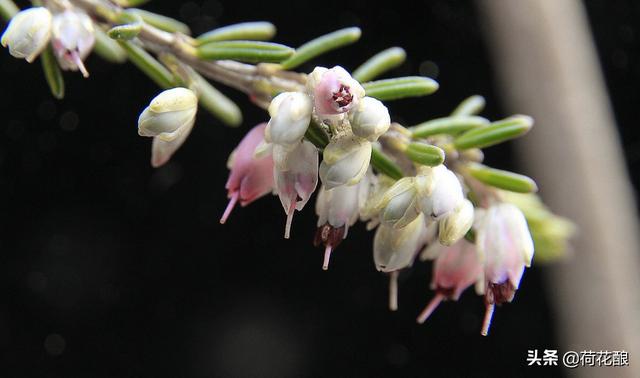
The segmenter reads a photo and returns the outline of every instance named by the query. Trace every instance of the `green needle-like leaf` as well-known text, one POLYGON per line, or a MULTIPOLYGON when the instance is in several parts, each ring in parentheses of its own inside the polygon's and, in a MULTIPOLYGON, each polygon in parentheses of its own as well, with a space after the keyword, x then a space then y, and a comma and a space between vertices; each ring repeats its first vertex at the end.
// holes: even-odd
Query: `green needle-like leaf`
POLYGON ((460 103, 454 110, 451 115, 454 116, 469 116, 478 114, 484 109, 486 102, 483 96, 478 95, 474 95, 467 98, 460 103))
POLYGON ((371 96, 380 100, 394 100, 409 97, 417 97, 432 94, 438 89, 439 85, 435 80, 424 77, 401 77, 399 78, 388 79, 369 82, 363 84, 367 96, 371 96))
POLYGON ((502 170, 491 168, 478 163, 471 163, 467 165, 468 172, 475 178, 481 182, 488 185, 513 192, 524 193, 529 193, 536 192, 538 189, 534 180, 524 175, 502 170))
POLYGON ((288 58, 294 53, 293 49, 287 46, 270 42, 252 41, 223 41, 207 43, 197 47, 197 54, 199 58, 209 60, 217 60, 228 59, 254 63, 261 62, 280 62, 288 58))
POLYGON ((215 29, 203 34, 196 38, 197 45, 200 45, 212 42, 215 42, 231 40, 257 40, 261 41, 270 40, 276 34, 276 28, 272 23, 260 21, 258 22, 247 22, 230 25, 215 29))
POLYGON ((131 9, 127 11, 138 16, 145 22, 150 25, 162 30, 169 32, 178 32, 189 35, 190 31, 189 27, 185 24, 173 18, 140 9, 131 9))
POLYGON ((384 73, 402 64, 406 58, 406 54, 405 50, 399 47, 392 47, 381 52, 373 56, 352 72, 352 77, 360 82, 365 82, 370 81, 378 77, 384 73))
POLYGON ((435 166, 439 165, 443 163, 445 159, 445 154, 443 150, 439 147, 424 143, 414 142, 409 144, 406 150, 404 151, 406 156, 411 160, 419 164, 430 166, 435 166))
POLYGON ((242 113, 239 107, 230 99, 214 87, 205 79, 194 71, 190 75, 191 82, 189 86, 197 95, 201 105, 213 115, 229 126, 236 127, 242 123, 242 113))
POLYGON ((472 148, 482 148, 492 146, 523 135, 531 129, 534 120, 530 117, 522 115, 518 115, 495 122, 486 127, 482 127, 471 130, 463 134, 454 140, 454 147, 461 150, 472 148))
POLYGON ((402 171, 388 156, 375 147, 372 149, 371 162, 375 169, 393 179, 398 180, 403 177, 402 171))
POLYGON ((18 7, 13 1, 9 0, 0 0, 0 15, 5 21, 9 21, 12 17, 20 11, 18 7))
POLYGON ((308 61, 318 56, 327 52, 356 42, 361 37, 361 30, 357 27, 352 27, 335 31, 331 33, 321 36, 310 41, 297 48, 295 53, 288 59, 282 63, 282 69, 289 70, 295 68, 308 61))
POLYGON ((490 121, 482 117, 476 116, 453 116, 449 117, 446 117, 434 119, 409 128, 407 129, 412 132, 412 138, 425 138, 433 135, 444 134, 455 135, 469 130, 475 128, 488 125, 490 121))
POLYGON ((64 97, 65 87, 61 70, 53 53, 51 46, 48 46, 42 53, 40 56, 45 77, 53 96, 57 99, 61 99, 64 97))
POLYGON ((96 26, 94 34, 95 38, 95 43, 93 51, 94 52, 104 59, 112 63, 122 63, 126 62, 127 58, 127 54, 117 42, 109 37, 103 30, 96 26))
POLYGON ((165 67, 142 48, 128 41, 119 41, 120 46, 124 49, 127 54, 130 61, 162 88, 165 89, 173 87, 175 83, 172 75, 165 67))
POLYGON ((134 38, 139 34, 141 30, 143 25, 143 21, 140 15, 134 13, 130 11, 126 11, 121 13, 120 13, 118 21, 122 23, 122 25, 118 25, 111 28, 107 33, 110 38, 117 40, 130 40, 134 38))

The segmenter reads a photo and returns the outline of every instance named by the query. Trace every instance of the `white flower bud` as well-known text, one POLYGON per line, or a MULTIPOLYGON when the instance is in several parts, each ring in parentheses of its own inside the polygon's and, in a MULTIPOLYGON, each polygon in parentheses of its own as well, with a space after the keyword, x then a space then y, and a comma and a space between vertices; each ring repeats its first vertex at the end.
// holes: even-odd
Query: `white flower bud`
POLYGON ((472 203, 469 200, 465 199, 460 202, 456 208, 439 221, 439 233, 438 237, 441 245, 450 246, 464 237, 471 227, 474 220, 474 208, 472 203))
POLYGON ((138 120, 138 131, 140 136, 154 136, 163 141, 168 142, 172 141, 178 138, 183 134, 190 131, 195 121, 198 101, 197 97, 191 90, 179 87, 163 91, 151 101, 150 105, 142 112, 138 120))
POLYGON ((94 45, 95 41, 93 21, 87 14, 78 9, 70 9, 54 15, 52 25, 52 38, 53 50, 62 69, 74 71, 80 70, 84 77, 88 77, 88 73, 84 65, 83 61, 91 51, 94 45))
POLYGON ((151 163, 152 167, 156 168, 161 166, 168 162, 172 156, 186 140, 192 129, 193 123, 187 129, 182 131, 178 137, 169 141, 162 140, 159 136, 153 137, 151 163))
POLYGON ((3 47, 8 47, 11 55, 17 58, 24 58, 30 63, 42 52, 49 42, 51 35, 52 14, 45 7, 35 7, 21 11, 14 16, 11 20, 1 39, 1 43, 3 47))
POLYGON ((443 165, 433 167, 424 167, 422 171, 425 178, 426 185, 426 189, 421 192, 419 206, 421 211, 426 215, 438 218, 454 210, 464 198, 461 185, 459 180, 455 174, 443 165))
POLYGON ((370 141, 375 141, 389 129, 391 121, 387 107, 380 101, 371 97, 365 97, 360 100, 360 103, 349 112, 349 118, 352 130, 354 134, 370 141))
POLYGON ((310 97, 306 94, 298 92, 286 92, 280 94, 273 99, 269 107, 269 113, 271 117, 265 132, 265 138, 267 142, 285 145, 292 145, 298 143, 303 137, 310 123, 313 107, 313 103, 310 97))
POLYGON ((390 272, 402 269, 411 265, 416 255, 423 243, 426 229, 425 224, 425 218, 421 213, 413 222, 402 228, 398 229, 384 225, 380 225, 377 230, 374 239, 374 260, 377 270, 384 272, 390 272))
POLYGON ((371 156, 372 147, 370 142, 364 139, 352 135, 346 136, 330 143, 324 150, 323 155, 323 160, 320 166, 320 177, 327 190, 342 185, 353 185, 358 183, 364 175, 368 169, 371 156))
POLYGON ((383 196, 378 206, 380 210, 381 222, 386 225, 396 228, 402 228, 417 218, 420 212, 417 206, 417 192, 415 186, 415 177, 406 177, 397 181, 383 196))

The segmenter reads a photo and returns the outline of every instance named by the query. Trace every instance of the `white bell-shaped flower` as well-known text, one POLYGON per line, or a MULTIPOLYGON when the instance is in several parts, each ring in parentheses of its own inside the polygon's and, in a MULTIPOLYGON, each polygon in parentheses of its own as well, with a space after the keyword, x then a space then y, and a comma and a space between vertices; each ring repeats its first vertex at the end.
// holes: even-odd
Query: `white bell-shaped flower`
POLYGON ((272 101, 268 109, 271 117, 265 132, 265 139, 267 142, 285 145, 292 145, 297 143, 303 138, 310 123, 313 107, 313 103, 311 99, 307 94, 298 92, 284 92, 275 97, 272 101))
POLYGON ((389 129, 391 121, 387 107, 380 101, 371 97, 363 97, 355 108, 349 111, 349 119, 353 133, 358 136, 367 139, 372 142, 376 140, 389 129))
POLYGON ((93 22, 89 16, 81 10, 74 8, 58 13, 53 16, 52 29, 52 43, 54 52, 62 69, 74 71, 80 70, 84 77, 89 76, 83 62, 93 48, 95 41, 93 22))
POLYGON ((426 228, 424 215, 420 214, 415 220, 404 227, 398 229, 381 224, 377 230, 374 239, 374 260, 377 270, 384 272, 393 272, 407 267, 411 265, 416 255, 424 243, 426 228))
POLYGON ((327 189, 331 189, 341 185, 353 185, 358 183, 366 173, 370 162, 372 147, 371 143, 365 139, 353 135, 349 135, 333 141, 324 149, 323 156, 323 160, 320 166, 320 178, 327 189))
POLYGON ((23 58, 30 63, 42 52, 49 42, 51 35, 52 15, 49 10, 43 7, 35 7, 23 10, 16 14, 11 20, 1 39, 1 43, 3 47, 8 47, 11 55, 17 58, 23 58))
POLYGON ((421 211, 427 216, 438 218, 452 211, 463 201, 464 197, 461 184, 455 173, 446 168, 443 164, 435 167, 421 167, 420 177, 421 175, 425 184, 421 189, 419 206, 421 211))
POLYGON ((198 99, 194 92, 185 88, 180 87, 163 91, 151 101, 150 105, 142 112, 138 120, 138 133, 142 136, 156 137, 165 142, 170 142, 180 138, 184 134, 190 131, 195 121, 195 116, 197 112, 198 99))

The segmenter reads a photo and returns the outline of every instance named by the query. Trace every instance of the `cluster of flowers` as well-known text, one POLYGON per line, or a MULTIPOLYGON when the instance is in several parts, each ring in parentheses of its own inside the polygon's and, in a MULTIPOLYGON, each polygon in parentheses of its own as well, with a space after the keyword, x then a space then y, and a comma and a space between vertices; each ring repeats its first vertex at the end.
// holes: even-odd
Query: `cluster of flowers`
MULTIPOLYGON (((303 208, 316 188, 319 176, 322 184, 316 202, 318 225, 315 243, 326 245, 323 269, 327 269, 331 252, 347 235, 348 229, 359 219, 368 222, 368 229, 377 228, 374 240, 373 257, 377 270, 391 274, 391 288, 398 271, 410 267, 418 255, 423 259, 435 259, 432 286, 437 294, 417 319, 422 323, 443 299, 457 300, 463 291, 475 283, 477 292, 484 295, 487 310, 481 333, 487 334, 495 304, 501 304, 512 300, 525 268, 530 265, 533 254, 533 242, 523 213, 514 205, 493 200, 483 208, 476 208, 467 198, 460 178, 443 164, 434 167, 417 166, 415 176, 403 178, 395 182, 387 176, 373 173, 370 164, 372 145, 391 125, 387 109, 380 101, 366 96, 362 86, 340 67, 329 69, 318 67, 309 76, 306 92, 284 92, 274 98, 269 108, 270 121, 256 126, 246 135, 230 156, 228 163, 231 172, 226 185, 230 201, 221 219, 223 224, 238 201, 244 206, 271 192, 278 195, 287 216, 285 238, 289 237, 293 212, 303 208), (304 138, 312 122, 327 128, 331 137, 319 164, 319 149, 304 138)), ((190 90, 181 87, 162 92, 139 117, 139 135, 154 136, 152 160, 156 166, 164 163, 184 140, 192 128, 198 101, 190 90)))
POLYGON ((1 39, 2 47, 8 47, 11 55, 17 58, 23 58, 31 63, 51 44, 54 53, 61 68, 65 70, 80 71, 84 77, 90 76, 83 62, 93 48, 95 41, 93 20, 81 10, 65 2, 57 2, 49 7, 35 7, 26 9, 16 14, 11 20, 1 39))

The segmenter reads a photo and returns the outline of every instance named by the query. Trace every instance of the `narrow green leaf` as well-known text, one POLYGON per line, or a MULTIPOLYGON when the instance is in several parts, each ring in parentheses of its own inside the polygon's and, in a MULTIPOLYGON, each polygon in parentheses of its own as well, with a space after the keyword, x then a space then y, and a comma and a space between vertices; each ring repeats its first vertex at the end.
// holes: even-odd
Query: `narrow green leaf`
POLYGON ((162 30, 173 33, 174 32, 178 32, 189 35, 190 31, 189 26, 173 18, 140 9, 131 9, 126 12, 133 13, 141 18, 145 22, 150 25, 162 30))
POLYGON ((523 135, 531 129, 534 120, 530 117, 522 115, 518 115, 494 122, 488 126, 474 129, 463 134, 454 140, 454 147, 461 150, 472 148, 482 148, 498 144, 523 135))
POLYGON ((64 97, 65 87, 61 70, 53 53, 51 46, 48 46, 42 53, 40 56, 45 77, 53 96, 57 99, 61 99, 64 97))
POLYGON ((523 193, 529 193, 536 192, 538 189, 534 180, 524 175, 502 170, 491 168, 478 163, 473 163, 466 165, 470 175, 485 184, 502 189, 514 192, 523 193))
POLYGON ((121 6, 126 8, 129 7, 137 7, 145 4, 149 2, 151 0, 114 0, 115 3, 121 6))
POLYGON ((352 73, 353 78, 360 82, 366 82, 374 79, 384 73, 402 64, 406 58, 406 54, 405 50, 399 47, 393 47, 388 49, 384 50, 370 58, 355 70, 352 73))
POLYGON ((130 40, 136 37, 140 32, 142 28, 143 24, 142 18, 138 15, 130 11, 124 11, 119 14, 119 22, 123 24, 112 27, 107 33, 110 38, 117 40, 130 40))
POLYGON ((467 98, 460 103, 454 110, 451 115, 454 116, 469 116, 478 114, 484 109, 486 102, 483 96, 478 95, 474 95, 467 98))
POLYGON ((258 21, 260 22, 247 22, 234 24, 215 29, 201 35, 196 38, 196 43, 200 45, 212 42, 216 42, 230 40, 257 40, 261 41, 270 40, 276 34, 276 28, 271 22, 258 21))
POLYGON ((445 155, 444 151, 440 148, 436 146, 425 143, 413 142, 408 145, 406 150, 404 151, 406 156, 411 160, 419 164, 430 166, 435 166, 439 165, 443 163, 445 159, 445 155))
POLYGON ((363 84, 367 96, 371 96, 380 100, 392 100, 410 97, 417 97, 432 94, 438 89, 439 85, 435 80, 424 77, 404 77, 367 82, 363 84))
POLYGON ((111 39, 103 30, 96 26, 94 34, 95 36, 95 43, 93 51, 94 52, 104 59, 112 63, 122 63, 126 62, 127 58, 127 54, 126 53, 115 40, 111 39))
POLYGON ((174 79, 172 75, 165 67, 142 48, 128 41, 117 41, 126 52, 130 61, 162 88, 165 89, 170 88, 174 86, 174 79))
POLYGON ((398 180, 403 177, 402 170, 398 167, 396 163, 392 161, 390 157, 389 157, 377 148, 375 146, 372 150, 371 163, 375 169, 379 172, 384 174, 393 179, 398 180))
POLYGON ((242 113, 239 107, 230 99, 214 87, 205 79, 194 71, 190 75, 191 82, 189 86, 197 95, 201 105, 213 115, 229 126, 236 127, 242 123, 242 113))
POLYGON ((13 1, 9 0, 0 0, 0 16, 6 21, 10 21, 11 18, 17 14, 20 10, 16 4, 13 1))
POLYGON ((288 59, 282 63, 282 69, 289 70, 295 68, 312 59, 327 52, 356 42, 361 37, 361 30, 357 27, 351 27, 349 28, 341 29, 316 38, 308 42, 297 48, 295 53, 288 59))
POLYGON ((213 42, 201 45, 196 50, 199 58, 209 60, 217 60, 228 59, 254 63, 261 62, 280 62, 288 58, 294 53, 293 49, 287 46, 270 42, 252 41, 222 41, 220 42, 213 42))
POLYGON ((425 138, 433 135, 444 134, 455 135, 469 130, 475 128, 488 125, 490 121, 482 117, 476 116, 453 116, 449 117, 437 118, 417 125, 407 129, 412 132, 412 138, 425 138))

